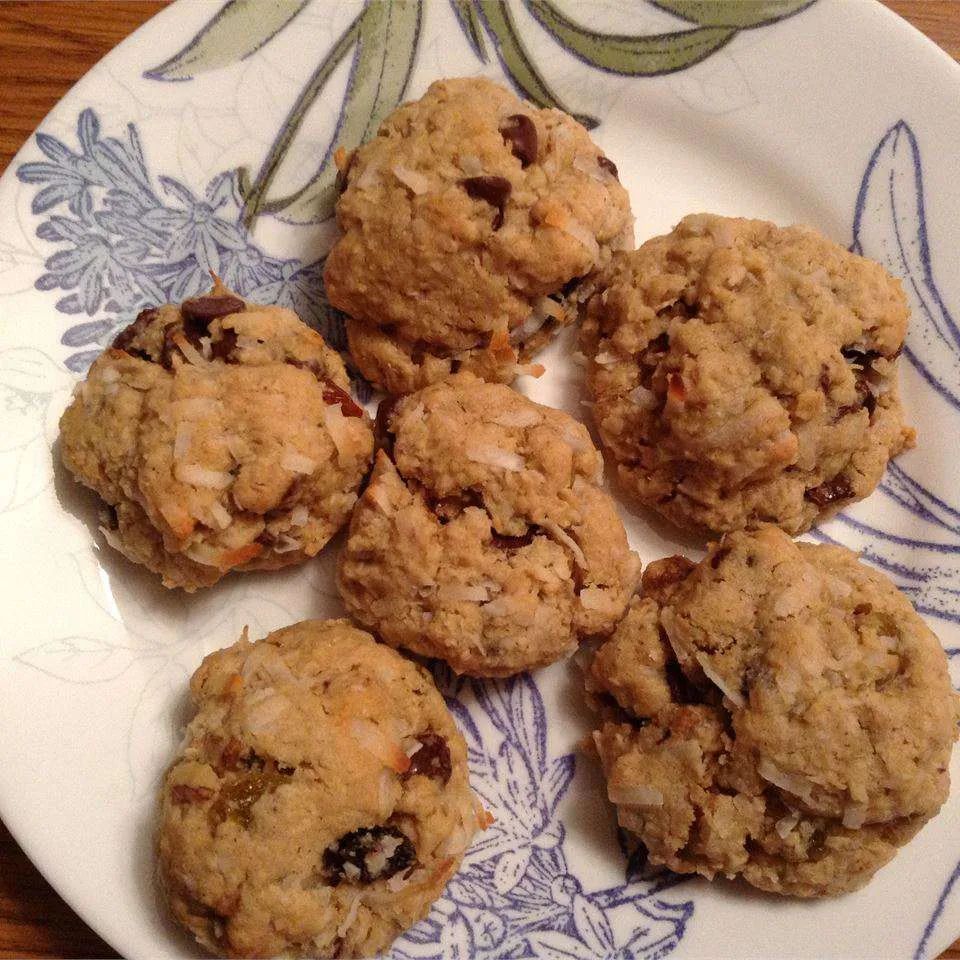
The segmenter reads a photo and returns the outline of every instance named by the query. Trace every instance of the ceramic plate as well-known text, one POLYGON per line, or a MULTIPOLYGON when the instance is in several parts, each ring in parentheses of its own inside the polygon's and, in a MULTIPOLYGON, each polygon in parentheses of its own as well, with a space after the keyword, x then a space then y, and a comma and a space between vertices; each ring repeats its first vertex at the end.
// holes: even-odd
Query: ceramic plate
MULTIPOLYGON (((914 312, 902 371, 906 404, 920 444, 895 462, 876 493, 814 534, 856 548, 906 590, 953 655, 960 653, 960 493, 955 439, 960 422, 960 291, 960 195, 957 190, 960 72, 947 56, 878 4, 843 2, 664 0, 620 4, 483 0, 356 3, 235 0, 223 6, 182 1, 157 16, 98 65, 52 112, 0 181, 0 585, 0 815, 63 896, 118 950, 130 958, 189 956, 197 951, 164 917, 152 885, 151 824, 156 785, 187 717, 186 681, 205 653, 234 641, 245 624, 255 636, 295 620, 339 613, 331 574, 336 545, 299 571, 237 576, 192 597, 170 592, 107 549, 96 529, 96 504, 56 466, 57 421, 74 384, 101 348, 145 305, 184 298, 205 289, 210 268, 249 299, 290 306, 342 346, 340 320, 327 306, 321 285, 322 259, 332 239, 333 148, 365 139, 400 99, 418 96, 437 77, 481 73, 506 81, 537 103, 560 105, 589 124, 632 195, 638 241, 667 230, 685 213, 703 210, 812 224, 902 277, 914 312)), ((512 958, 933 957, 959 933, 960 793, 864 891, 813 904, 764 896, 740 886, 648 874, 623 858, 594 763, 576 750, 591 721, 581 707, 578 669, 567 663, 504 683, 443 682, 471 747, 473 783, 497 821, 478 840, 428 918, 395 943, 394 958, 512 958)), ((547 376, 523 386, 534 398, 582 414, 569 337, 547 351, 547 376)), ((645 562, 677 550, 698 551, 620 502, 633 543, 645 562)))

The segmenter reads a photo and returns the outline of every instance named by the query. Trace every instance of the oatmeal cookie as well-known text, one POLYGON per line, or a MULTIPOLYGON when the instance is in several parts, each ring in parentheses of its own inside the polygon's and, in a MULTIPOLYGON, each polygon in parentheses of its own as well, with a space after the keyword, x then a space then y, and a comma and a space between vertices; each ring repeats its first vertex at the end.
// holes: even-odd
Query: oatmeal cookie
POLYGON ((794 535, 839 509, 872 493, 890 458, 913 444, 914 431, 905 425, 898 394, 897 363, 908 323, 908 307, 900 285, 877 264, 851 253, 806 226, 779 227, 763 221, 696 215, 686 217, 670 234, 650 240, 634 252, 618 255, 596 280, 583 311, 582 345, 589 359, 588 380, 601 439, 617 463, 621 483, 633 495, 680 526, 726 531, 772 521, 794 535))
POLYGON ((642 592, 611 639, 599 650, 588 671, 587 691, 604 720, 594 737, 620 824, 646 846, 651 861, 678 872, 738 876, 767 891, 806 897, 833 895, 861 887, 937 812, 949 793, 948 763, 956 735, 957 705, 941 644, 894 585, 843 547, 797 543, 769 524, 756 531, 731 533, 697 566, 679 556, 651 564, 644 575, 642 592))
POLYGON ((434 82, 421 100, 400 106, 382 125, 376 137, 342 160, 341 181, 345 189, 337 205, 337 219, 343 234, 326 259, 325 282, 330 303, 349 314, 347 326, 351 355, 364 376, 391 394, 404 394, 462 369, 492 381, 511 382, 525 363, 575 312, 567 298, 578 279, 608 260, 613 250, 633 246, 630 203, 613 164, 599 150, 581 125, 561 111, 536 108, 486 78, 461 78, 434 82))
POLYGON ((372 478, 352 517, 347 544, 339 559, 338 585, 349 612, 390 644, 446 660, 456 671, 481 676, 502 676, 549 663, 570 653, 580 636, 609 634, 622 614, 640 575, 638 558, 628 548, 625 531, 610 497, 597 486, 602 462, 584 426, 562 412, 535 404, 506 386, 482 382, 466 372, 400 400, 382 419, 388 448, 378 453, 372 478))
POLYGON ((142 311, 94 363, 60 422, 61 457, 76 479, 97 492, 110 508, 102 531, 108 542, 131 560, 161 574, 165 586, 191 590, 213 584, 232 569, 275 569, 314 556, 347 520, 374 451, 370 420, 351 398, 345 369, 340 357, 290 310, 247 303, 218 284, 209 295, 142 311))
POLYGON ((190 682, 196 712, 179 753, 162 783, 158 845, 160 879, 174 915, 208 950, 232 957, 296 956, 365 957, 378 953, 427 912, 455 870, 485 814, 469 791, 466 746, 428 672, 343 620, 299 622, 252 644, 245 639, 206 658, 190 682))

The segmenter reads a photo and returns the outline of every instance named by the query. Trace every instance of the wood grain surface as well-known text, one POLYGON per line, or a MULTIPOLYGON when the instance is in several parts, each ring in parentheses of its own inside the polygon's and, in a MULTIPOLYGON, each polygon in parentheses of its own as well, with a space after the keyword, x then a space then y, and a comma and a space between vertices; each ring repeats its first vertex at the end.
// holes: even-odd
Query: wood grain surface
MULTIPOLYGON (((0 2, 0 174, 6 168, 14 154, 71 86, 120 41, 166 5, 162 0, 97 0, 13 2, 0 2)), ((71 911, 35 869, 0 822, 0 958, 102 958, 119 956, 71 911)), ((960 0, 884 0, 886 4, 921 30, 955 58, 960 59, 960 0)), ((942 955, 941 960, 960 960, 960 939, 942 955)))

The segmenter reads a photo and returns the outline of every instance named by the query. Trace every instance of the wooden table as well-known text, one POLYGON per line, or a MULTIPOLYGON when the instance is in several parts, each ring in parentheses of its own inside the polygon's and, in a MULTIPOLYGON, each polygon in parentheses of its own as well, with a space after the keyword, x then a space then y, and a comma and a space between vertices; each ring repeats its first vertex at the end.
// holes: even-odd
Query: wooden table
MULTIPOLYGON (((111 48, 167 4, 161 0, 107 0, 71 2, 0 2, 0 175, 18 149, 67 90, 111 48)), ((54 958, 94 958, 118 956, 69 909, 36 871, 0 821, 0 958, 25 957, 54 958)), ((884 0, 887 4, 929 36, 954 57, 960 60, 960 0, 884 0)), ((942 955, 942 960, 960 960, 960 939, 942 955)))

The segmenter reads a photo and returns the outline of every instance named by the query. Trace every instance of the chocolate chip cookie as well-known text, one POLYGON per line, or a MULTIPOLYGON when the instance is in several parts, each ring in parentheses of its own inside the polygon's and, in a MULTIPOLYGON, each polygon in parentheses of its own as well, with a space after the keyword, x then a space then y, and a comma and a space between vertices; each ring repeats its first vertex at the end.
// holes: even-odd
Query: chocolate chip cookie
POLYGON ((575 315, 568 298, 578 279, 608 260, 613 250, 633 246, 630 204, 612 163, 601 153, 582 126, 561 111, 536 108, 487 78, 461 78, 434 82, 421 100, 403 105, 384 121, 376 137, 340 162, 343 193, 337 205, 337 219, 343 234, 326 259, 325 280, 329 302, 349 314, 347 329, 351 354, 363 375, 389 393, 404 394, 462 369, 492 381, 511 382, 546 341, 575 315))
POLYGON ((938 641, 896 586, 845 548, 797 543, 770 524, 754 532, 738 532, 713 545, 700 565, 677 556, 651 564, 644 574, 642 592, 611 639, 600 648, 588 671, 587 689, 604 722, 593 735, 620 824, 646 846, 651 861, 682 873, 738 876, 767 891, 806 897, 834 895, 863 886, 939 809, 949 793, 948 765, 957 728, 957 700, 949 681, 946 658, 938 641))
POLYGON ((252 644, 245 639, 206 658, 190 682, 196 712, 177 757, 162 781, 158 842, 160 877, 174 916, 209 950, 226 956, 368 957, 386 948, 402 931, 424 916, 457 867, 485 815, 468 788, 466 746, 428 672, 343 620, 300 622, 252 644))
POLYGON ((379 417, 384 447, 378 453, 372 477, 354 513, 338 569, 339 590, 349 612, 388 643, 447 661, 456 671, 481 676, 503 676, 549 663, 570 653, 581 636, 608 634, 621 616, 638 580, 639 567, 611 498, 598 486, 602 461, 584 426, 564 413, 536 404, 504 385, 486 383, 465 372, 400 400, 379 417))
POLYGON ((685 218, 670 234, 652 239, 633 252, 619 255, 597 278, 585 307, 582 337, 596 424, 627 491, 680 526, 725 531, 771 521, 794 535, 873 491, 892 457, 913 444, 914 431, 905 425, 898 394, 897 361, 907 328, 908 308, 900 284, 877 264, 853 254, 805 226, 781 227, 762 221, 696 215, 685 218))
POLYGON ((315 555, 348 518, 373 453, 372 425, 349 393, 349 382, 341 358, 290 310, 247 303, 218 284, 209 295, 144 311, 93 364, 61 420, 61 459, 77 480, 96 491, 108 505, 102 532, 109 543, 127 557, 162 575, 164 585, 192 590, 213 584, 232 569, 275 569, 315 555))

